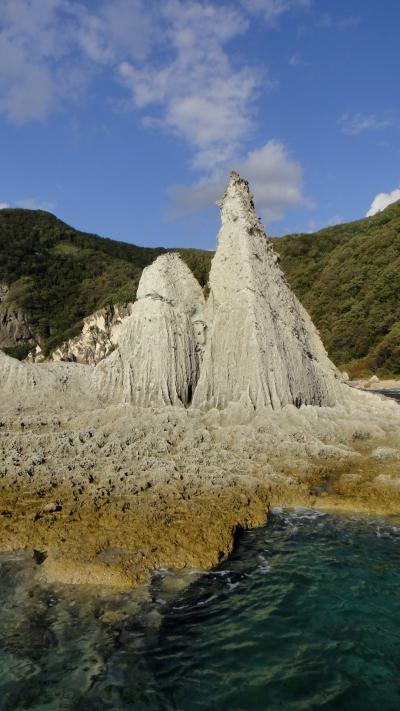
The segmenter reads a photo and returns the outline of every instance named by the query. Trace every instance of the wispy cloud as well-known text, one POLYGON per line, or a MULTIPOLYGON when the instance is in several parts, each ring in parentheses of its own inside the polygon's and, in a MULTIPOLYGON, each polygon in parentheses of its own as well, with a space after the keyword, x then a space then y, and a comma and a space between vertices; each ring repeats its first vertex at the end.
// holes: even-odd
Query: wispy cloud
POLYGON ((375 196, 368 211, 366 215, 368 217, 372 216, 379 212, 383 210, 391 204, 396 201, 400 200, 400 187, 388 193, 381 193, 375 196))
POLYGON ((275 26, 282 16, 290 11, 307 8, 311 6, 313 0, 242 0, 242 3, 248 12, 261 16, 266 23, 275 26))
POLYGON ((331 226, 337 225, 343 223, 343 219, 341 215, 336 214, 325 219, 316 221, 317 220, 309 220, 307 224, 307 232, 312 233, 331 226))
POLYGON ((68 0, 1 0, 0 48, 0 112, 5 114, 13 123, 22 124, 28 121, 45 119, 49 114, 62 108, 67 103, 81 97, 97 65, 110 64, 124 57, 143 57, 152 38, 151 15, 144 12, 142 0, 105 0, 97 5, 96 11, 90 11, 85 3, 68 0))
POLYGON ((202 168, 225 161, 237 150, 244 136, 250 133, 252 126, 252 104, 260 78, 256 70, 248 66, 235 67, 224 45, 247 30, 247 20, 235 10, 223 5, 185 3, 178 0, 172 0, 164 6, 164 17, 167 22, 165 39, 172 51, 168 60, 159 61, 157 54, 140 67, 128 62, 121 63, 120 72, 122 79, 131 92, 134 105, 141 109, 154 109, 155 113, 147 118, 147 122, 171 131, 184 138, 195 149, 194 162, 196 167, 202 168))
POLYGON ((0 209, 5 209, 10 207, 10 205, 8 203, 0 202, 0 209))
POLYGON ((116 63, 120 58, 140 60, 145 58, 153 44, 159 39, 160 28, 153 11, 151 3, 145 3, 141 0, 105 0, 97 3, 96 11, 79 1, 69 5, 76 21, 76 39, 88 57, 96 62, 109 63, 116 63))
POLYGON ((0 111, 15 123, 22 123, 29 120, 40 120, 46 117, 49 112, 59 107, 66 95, 73 96, 83 85, 85 78, 83 72, 69 55, 70 48, 69 25, 67 21, 64 35, 60 30, 60 14, 65 4, 62 0, 44 0, 40 2, 25 0, 3 0, 1 6, 0 45, 0 111))
POLYGON ((342 132, 348 135, 357 135, 365 131, 373 131, 396 127, 398 124, 396 120, 391 116, 386 115, 354 113, 346 112, 341 117, 339 121, 342 132))
POLYGON ((291 158, 285 146, 277 140, 271 140, 264 145, 251 151, 243 156, 231 161, 221 169, 203 177, 191 185, 176 185, 171 187, 170 195, 174 202, 171 211, 171 217, 181 217, 191 212, 195 212, 210 206, 214 202, 223 194, 228 169, 235 169, 250 181, 260 214, 269 222, 280 219, 287 209, 296 205, 306 203, 302 190, 302 173, 300 165, 291 158))
MULTIPOLYGON (((245 61, 237 50, 237 42, 248 32, 254 22, 264 22, 267 27, 275 29, 282 18, 292 12, 305 10, 311 6, 312 0, 237 0, 233 3, 209 0, 106 0, 91 4, 85 0, 2 0, 0 31, 0 112, 15 124, 46 119, 51 113, 84 96, 87 86, 98 73, 105 73, 120 87, 126 87, 129 107, 140 115, 145 124, 155 130, 171 133, 186 144, 199 177, 195 187, 184 188, 195 202, 221 185, 222 173, 229 167, 237 167, 257 185, 258 201, 265 215, 273 219, 289 206, 302 200, 300 166, 288 156, 286 148, 277 141, 270 141, 251 152, 247 152, 257 126, 256 101, 260 93, 264 95, 273 84, 265 70, 245 61), (268 173, 272 165, 276 173, 268 173)), ((25 207, 51 209, 49 205, 31 199, 19 202, 25 207)), ((299 55, 292 55, 293 67, 302 61, 299 55)))
POLYGON ((310 66, 310 63, 305 60, 299 52, 297 52, 290 56, 288 62, 290 66, 297 67, 301 66, 305 67, 306 66, 310 66))
POLYGON ((317 19, 317 25, 321 27, 337 29, 343 31, 353 28, 363 23, 363 18, 359 16, 351 15, 346 17, 340 18, 332 16, 329 12, 325 12, 317 19))

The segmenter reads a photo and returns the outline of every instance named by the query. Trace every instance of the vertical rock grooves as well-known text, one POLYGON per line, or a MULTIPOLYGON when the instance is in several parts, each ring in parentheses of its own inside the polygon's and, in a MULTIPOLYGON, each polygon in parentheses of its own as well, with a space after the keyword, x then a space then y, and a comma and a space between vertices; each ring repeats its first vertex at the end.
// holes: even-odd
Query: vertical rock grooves
POLYGON ((288 404, 334 405, 340 392, 339 373, 329 360, 320 338, 307 313, 290 289, 278 265, 278 259, 265 235, 263 225, 257 217, 247 181, 241 179, 237 173, 231 173, 224 197, 220 202, 222 225, 219 233, 217 250, 211 266, 210 279, 210 294, 207 305, 208 335, 198 384, 193 399, 193 406, 226 407, 229 402, 239 402, 252 408, 280 408, 288 404))
POLYGON ((201 317, 204 305, 204 297, 200 286, 178 254, 170 253, 159 257, 155 262, 143 271, 131 316, 124 320, 120 335, 118 350, 97 366, 97 377, 102 397, 108 401, 114 399, 143 406, 152 405, 188 405, 199 376, 199 350, 197 346, 196 323, 201 317))
POLYGON ((344 392, 339 373, 329 359, 311 319, 289 288, 278 265, 278 260, 257 216, 247 182, 236 173, 232 173, 223 199, 220 203, 222 224, 218 237, 218 247, 211 266, 209 299, 205 305, 202 289, 187 266, 176 253, 162 255, 142 273, 135 304, 130 315, 122 321, 116 349, 95 367, 70 363, 37 364, 21 363, 0 353, 0 392, 3 398, 28 406, 43 404, 81 409, 101 404, 126 403, 142 407, 163 405, 223 408, 234 401, 252 409, 279 409, 288 404, 301 405, 333 406, 344 392))

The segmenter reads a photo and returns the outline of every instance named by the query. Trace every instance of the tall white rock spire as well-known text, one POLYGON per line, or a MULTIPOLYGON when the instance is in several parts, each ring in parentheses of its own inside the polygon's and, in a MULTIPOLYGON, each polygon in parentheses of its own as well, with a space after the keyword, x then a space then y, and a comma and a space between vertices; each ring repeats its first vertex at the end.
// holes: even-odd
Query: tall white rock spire
POLYGON ((340 390, 339 373, 329 359, 318 334, 309 316, 289 287, 278 264, 278 258, 266 237, 263 226, 256 214, 248 183, 236 173, 231 173, 224 197, 220 202, 222 226, 219 233, 217 250, 212 263, 210 275, 210 294, 207 305, 208 332, 200 376, 193 400, 194 407, 206 405, 223 408, 230 402, 240 402, 252 408, 280 408, 288 404, 334 405, 340 390))

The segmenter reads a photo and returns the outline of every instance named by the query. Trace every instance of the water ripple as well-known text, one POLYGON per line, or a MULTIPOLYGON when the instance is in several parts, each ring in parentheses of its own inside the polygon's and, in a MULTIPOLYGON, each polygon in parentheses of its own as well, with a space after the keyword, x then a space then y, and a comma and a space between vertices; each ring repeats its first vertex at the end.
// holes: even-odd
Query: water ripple
POLYGON ((246 710, 285 709, 392 710, 400 708, 400 521, 393 519, 330 515, 305 509, 274 509, 266 528, 244 532, 231 559, 212 572, 191 571, 184 577, 162 569, 154 577, 147 599, 137 593, 112 594, 83 588, 38 586, 33 580, 33 562, 27 554, 0 555, 0 706, 1 710, 38 709, 137 709, 186 711, 191 709, 246 710))

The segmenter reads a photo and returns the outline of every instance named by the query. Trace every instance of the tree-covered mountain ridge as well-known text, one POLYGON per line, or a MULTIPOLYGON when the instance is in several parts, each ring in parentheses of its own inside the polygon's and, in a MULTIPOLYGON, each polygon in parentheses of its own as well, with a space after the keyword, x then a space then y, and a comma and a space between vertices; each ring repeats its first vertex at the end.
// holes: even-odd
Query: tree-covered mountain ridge
MULTIPOLYGON (((48 212, 17 209, 2 209, 0 213, 0 345, 12 355, 25 356, 34 343, 39 343, 46 355, 69 338, 78 334, 84 317, 105 306, 133 301, 142 270, 159 255, 170 250, 137 246, 77 231, 48 212), (15 317, 20 327, 10 328, 15 317)), ((372 217, 323 229, 316 233, 294 234, 272 240, 288 282, 308 311, 319 330, 331 358, 339 367, 348 369, 351 374, 400 375, 400 201, 372 217)), ((205 289, 213 253, 207 251, 179 248, 179 252, 205 289)))

